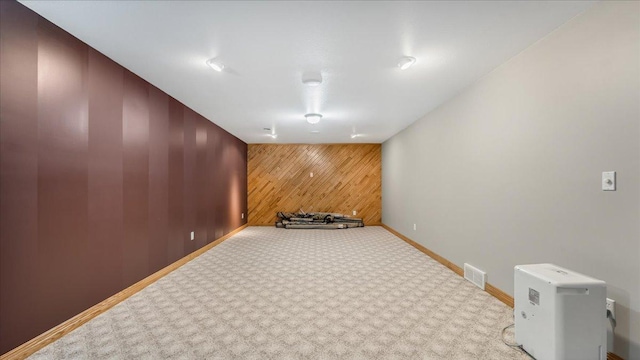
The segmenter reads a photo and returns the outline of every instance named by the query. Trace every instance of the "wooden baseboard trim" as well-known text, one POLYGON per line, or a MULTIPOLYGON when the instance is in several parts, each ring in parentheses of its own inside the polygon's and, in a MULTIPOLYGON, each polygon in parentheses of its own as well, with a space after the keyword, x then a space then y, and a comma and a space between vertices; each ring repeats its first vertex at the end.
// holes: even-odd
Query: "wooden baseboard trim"
POLYGON ((51 343, 57 340, 136 293, 192 260, 236 234, 249 225, 245 224, 218 239, 191 253, 171 264, 123 290, 84 311, 70 319, 0 356, 0 360, 24 359, 51 343))
POLYGON ((409 238, 392 228, 385 224, 382 224, 382 227, 401 239, 440 263, 450 269, 458 275, 463 276, 463 269, 448 260, 409 238))
MULTIPOLYGON (((261 226, 245 224, 226 235, 184 257, 140 281, 123 290, 42 334, 0 356, 0 360, 25 359, 46 346, 62 337, 131 296, 197 257, 249 226, 261 226)), ((458 266, 384 224, 378 224, 393 234, 463 277, 463 270, 458 266)), ((486 291, 507 305, 513 308, 513 298, 499 289, 487 283, 486 291)), ((606 360, 624 360, 621 356, 609 352, 606 360)), ((379 226, 375 224, 369 226, 379 226)))
MULTIPOLYGON (((248 224, 248 226, 252 226, 269 227, 275 227, 275 223, 271 224, 248 224)), ((385 226, 381 223, 373 223, 369 224, 365 224, 365 227, 372 226, 385 226)))
POLYGON ((514 307, 514 300, 511 296, 504 292, 500 289, 494 286, 489 283, 485 283, 485 291, 499 300, 507 305, 512 308, 514 307))
MULTIPOLYGON (((393 234, 440 263, 450 269, 457 274, 464 277, 463 269, 446 259, 400 233, 385 224, 381 224, 381 226, 393 234)), ((514 299, 508 294, 496 287, 486 282, 485 287, 485 291, 507 305, 512 308, 514 307, 514 299)), ((607 360, 624 360, 623 358, 609 351, 607 355, 607 360)))
MULTIPOLYGON (((464 276, 463 269, 445 258, 439 255, 407 237, 383 223, 382 227, 401 239, 413 246, 417 249, 450 269, 460 276, 464 276)), ((485 287, 485 291, 499 300, 512 308, 514 307, 514 301, 512 297, 498 288, 486 282, 485 287)))
POLYGON ((607 360, 624 360, 623 358, 613 353, 609 352, 607 354, 607 360))

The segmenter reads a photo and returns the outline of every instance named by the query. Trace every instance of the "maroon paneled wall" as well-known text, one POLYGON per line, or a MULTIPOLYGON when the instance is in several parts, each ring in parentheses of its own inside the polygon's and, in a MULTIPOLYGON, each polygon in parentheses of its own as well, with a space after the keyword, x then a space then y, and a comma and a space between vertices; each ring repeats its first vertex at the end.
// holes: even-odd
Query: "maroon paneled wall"
POLYGON ((0 0, 0 355, 244 224, 241 213, 246 213, 246 163, 247 145, 169 96, 17 2, 0 0), (195 240, 190 240, 190 231, 195 231, 195 240))

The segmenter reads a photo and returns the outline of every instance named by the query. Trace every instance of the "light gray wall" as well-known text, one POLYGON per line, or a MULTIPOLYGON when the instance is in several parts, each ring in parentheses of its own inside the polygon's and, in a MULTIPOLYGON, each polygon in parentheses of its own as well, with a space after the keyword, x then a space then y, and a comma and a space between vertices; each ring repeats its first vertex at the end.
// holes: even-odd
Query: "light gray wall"
POLYGON ((517 264, 550 262, 607 281, 608 296, 618 301, 615 352, 628 359, 640 359, 640 2, 603 2, 597 4, 495 70, 457 96, 383 144, 383 222, 460 266, 467 262, 487 271, 489 283, 513 295, 513 267, 517 264), (601 171, 618 171, 617 192, 601 192, 601 171))

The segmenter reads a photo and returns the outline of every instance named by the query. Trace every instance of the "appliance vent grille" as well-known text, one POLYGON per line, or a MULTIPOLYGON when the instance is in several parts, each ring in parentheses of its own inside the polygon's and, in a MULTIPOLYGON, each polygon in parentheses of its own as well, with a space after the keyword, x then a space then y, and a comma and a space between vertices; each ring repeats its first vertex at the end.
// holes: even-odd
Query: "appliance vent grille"
POLYGON ((485 290, 486 272, 480 270, 466 263, 464 265, 464 278, 466 279, 483 290, 485 290))

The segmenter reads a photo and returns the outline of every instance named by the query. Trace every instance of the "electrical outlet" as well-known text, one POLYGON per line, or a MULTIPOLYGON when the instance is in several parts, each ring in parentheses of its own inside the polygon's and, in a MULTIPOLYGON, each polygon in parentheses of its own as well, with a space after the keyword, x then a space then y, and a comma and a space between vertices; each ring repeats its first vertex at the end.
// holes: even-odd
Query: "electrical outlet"
POLYGON ((417 229, 415 222, 413 225, 413 230, 416 231, 417 229))
POLYGON ((241 214, 241 219, 244 219, 244 213, 241 214))
POLYGON ((353 216, 355 216, 357 212, 355 211, 357 210, 353 210, 352 212, 353 216))
POLYGON ((190 240, 194 240, 195 238, 195 233, 193 230, 190 234, 190 240))
POLYGON ((607 298, 606 301, 606 310, 610 311, 611 312, 611 316, 615 321, 615 300, 607 298))

